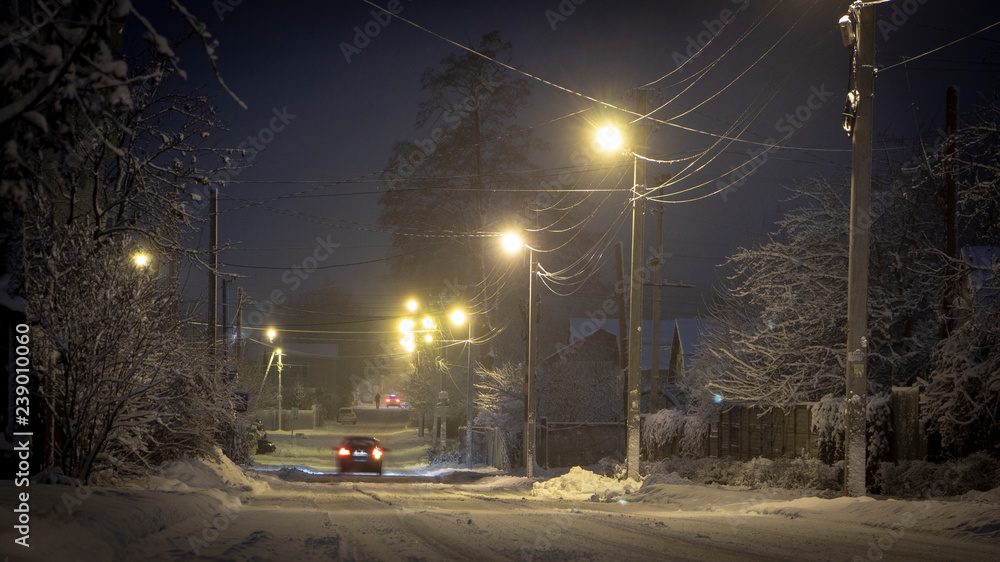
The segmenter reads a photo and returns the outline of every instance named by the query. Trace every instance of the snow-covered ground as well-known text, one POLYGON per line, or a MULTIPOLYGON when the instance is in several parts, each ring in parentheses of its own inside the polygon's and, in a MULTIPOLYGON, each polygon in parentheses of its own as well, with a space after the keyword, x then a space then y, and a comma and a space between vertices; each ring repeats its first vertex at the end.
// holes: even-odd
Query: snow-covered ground
MULTIPOLYGON (((923 501, 905 501, 868 498, 821 498, 810 492, 697 485, 674 474, 648 476, 641 483, 617 481, 578 467, 545 479, 498 475, 460 484, 321 484, 283 481, 274 473, 252 473, 221 457, 212 461, 179 461, 168 464, 141 485, 116 489, 37 484, 30 485, 30 530, 27 549, 14 543, 20 534, 11 524, 0 530, 4 553, 12 560, 81 560, 180 559, 202 557, 234 560, 269 559, 285 549, 342 558, 381 558, 404 543, 386 542, 392 525, 420 539, 419 546, 443 558, 457 558, 464 547, 472 552, 493 540, 514 550, 495 550, 499 558, 575 558, 588 552, 596 559, 608 559, 614 550, 588 550, 589 541, 616 545, 624 533, 643 533, 634 546, 642 560, 662 544, 688 534, 690 540, 703 539, 705 552, 727 553, 747 540, 747 554, 782 559, 798 554, 807 559, 855 559, 908 558, 918 551, 924 559, 958 559, 1000 552, 1000 490, 970 493, 961 497, 923 501), (541 535, 536 525, 505 524, 509 521, 547 521, 550 529, 541 535), (606 512, 611 519, 604 532, 589 523, 606 512), (803 545, 829 545, 806 552, 803 545), (773 535, 773 545, 760 540, 773 535), (448 531, 449 525, 468 531, 448 531)), ((4 512, 11 514, 15 508, 12 482, 1 482, 4 512)), ((683 558, 702 550, 673 550, 683 558)))

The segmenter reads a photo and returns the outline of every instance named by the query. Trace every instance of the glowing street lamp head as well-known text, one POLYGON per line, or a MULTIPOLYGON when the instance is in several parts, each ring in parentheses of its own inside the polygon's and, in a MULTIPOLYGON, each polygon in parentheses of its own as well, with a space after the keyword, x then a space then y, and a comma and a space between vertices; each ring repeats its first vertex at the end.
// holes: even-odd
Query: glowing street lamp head
POLYGON ((401 321, 399 327, 400 331, 404 333, 409 333, 413 331, 415 324, 413 320, 406 318, 401 321))
POLYGON ((431 343, 433 340, 433 336, 430 334, 426 334, 425 336, 425 340, 427 343, 431 343))
POLYGON ((276 336, 276 331, 273 329, 269 329, 267 332, 267 336, 270 342, 274 342, 273 341, 276 336))
POLYGON ((401 346, 409 353, 413 352, 415 349, 415 342, 412 335, 402 338, 401 342, 401 346))
POLYGON ((406 304, 407 309, 412 312, 414 312, 418 309, 419 305, 417 301, 414 299, 410 299, 406 304))
POLYGON ((461 310, 456 310, 451 313, 450 317, 452 321, 455 325, 461 325, 465 323, 466 318, 466 314, 461 310))
POLYGON ((509 253, 514 253, 519 251, 524 245, 520 237, 517 233, 511 232, 504 235, 501 241, 505 251, 509 253))
POLYGON ((141 268, 149 265, 150 261, 149 256, 141 252, 139 252, 134 255, 133 259, 136 266, 141 268))
POLYGON ((598 130, 597 135, 597 141, 602 150, 609 151, 613 151, 619 149, 622 145, 623 141, 621 135, 617 129, 611 126, 605 126, 598 130))
POLYGON ((424 317, 422 320, 422 324, 423 328, 427 330, 431 330, 435 328, 434 320, 430 317, 424 317))

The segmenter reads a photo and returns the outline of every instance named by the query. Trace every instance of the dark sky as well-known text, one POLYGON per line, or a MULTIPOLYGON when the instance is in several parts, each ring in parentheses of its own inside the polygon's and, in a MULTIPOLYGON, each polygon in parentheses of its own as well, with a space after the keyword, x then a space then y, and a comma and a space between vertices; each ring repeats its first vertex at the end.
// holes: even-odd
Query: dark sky
MULTIPOLYGON (((697 283, 698 291, 665 293, 666 317, 694 315, 702 308, 701 298, 719 272, 716 266, 738 246, 752 244, 773 229, 773 221, 788 207, 781 186, 821 175, 838 182, 850 174, 850 140, 840 126, 848 75, 848 54, 835 24, 850 3, 842 1, 735 1, 611 2, 606 0, 518 2, 439 2, 400 0, 399 15, 451 40, 468 45, 495 28, 513 43, 515 67, 578 93, 633 110, 635 101, 628 90, 674 73, 656 84, 664 89, 650 103, 671 102, 653 116, 672 123, 659 125, 651 135, 648 156, 669 158, 705 150, 723 134, 757 142, 795 132, 740 187, 695 202, 666 206, 665 248, 675 256, 666 264, 666 280, 697 283), (715 36, 711 44, 680 73, 675 71, 691 44, 715 36), (723 28, 720 20, 728 13, 732 22, 723 28), (713 65, 696 80, 694 74, 713 65)), ((232 146, 278 122, 283 129, 260 137, 269 141, 252 166, 221 190, 220 240, 235 246, 219 258, 258 301, 274 290, 302 294, 334 284, 370 315, 394 314, 403 296, 393 293, 384 259, 391 254, 388 235, 375 228, 378 194, 386 187, 375 181, 344 182, 354 178, 377 179, 394 141, 425 138, 428 132, 415 129, 419 73, 458 48, 399 19, 377 24, 371 6, 359 0, 275 2, 219 0, 187 3, 219 40, 219 66, 225 81, 250 109, 244 110, 222 92, 194 44, 179 50, 191 84, 215 93, 232 130, 219 143, 232 146), (319 266, 375 262, 320 270, 295 287, 281 276, 315 254, 321 239, 339 245, 319 266), (378 32, 355 44, 356 27, 378 32), (346 60, 343 43, 359 48, 346 60), (287 122, 273 121, 277 110, 287 122)), ((922 127, 941 127, 947 85, 961 85, 960 111, 995 98, 1000 26, 935 53, 880 73, 876 80, 875 126, 877 145, 892 150, 916 137, 922 127)), ((909 0, 880 5, 876 65, 886 67, 967 35, 1000 20, 1000 2, 909 0)), ((571 166, 571 153, 588 143, 596 125, 628 116, 534 79, 532 102, 520 120, 551 144, 534 162, 541 170, 571 166), (580 116, 553 120, 587 108, 580 116)), ((696 196, 706 195, 757 147, 734 142, 678 186, 696 196)), ((203 294, 208 281, 200 273, 187 280, 190 291, 203 294)), ((649 165, 648 175, 681 172, 680 166, 649 165)), ((165 22, 177 22, 176 15, 151 8, 149 14, 165 22)), ((591 174, 580 174, 577 185, 603 185, 591 174)), ((630 173, 628 183, 607 180, 603 187, 629 187, 630 173)), ((601 276, 610 280, 614 270, 608 261, 601 276)))

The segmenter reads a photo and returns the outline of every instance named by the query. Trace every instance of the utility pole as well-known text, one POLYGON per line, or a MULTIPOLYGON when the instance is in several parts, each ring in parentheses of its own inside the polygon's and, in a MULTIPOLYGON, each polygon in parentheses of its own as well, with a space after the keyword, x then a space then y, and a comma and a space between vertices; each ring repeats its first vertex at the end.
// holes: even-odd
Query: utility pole
POLYGON ((852 58, 854 86, 849 98, 845 125, 852 137, 852 166, 848 285, 846 387, 845 496, 866 496, 866 444, 867 360, 868 350, 867 327, 867 302, 870 228, 872 220, 870 210, 871 157, 873 106, 875 4, 856 1, 851 5, 848 15, 841 18, 840 25, 845 45, 854 49, 852 58))
POLYGON ((223 279, 221 284, 222 296, 222 324, 224 363, 228 370, 229 352, 228 321, 228 286, 231 280, 227 279, 223 279))
MULTIPOLYGON (((622 388, 621 401, 623 418, 628 414, 628 392, 627 381, 628 359, 628 336, 626 316, 627 312, 624 299, 624 280, 623 247, 619 241, 615 246, 616 272, 615 299, 618 311, 619 337, 619 355, 620 371, 622 378, 622 388)), ((627 429, 622 436, 622 443, 627 447, 627 429)))
MULTIPOLYGON (((634 165, 634 184, 631 192, 633 213, 629 307, 628 364, 628 406, 626 418, 627 444, 627 478, 634 480, 639 480, 640 432, 641 361, 642 293, 644 230, 645 184, 645 161, 638 158, 635 154, 635 150, 644 148, 645 140, 644 125, 637 121, 633 126, 632 140, 634 165)), ((647 90, 640 88, 635 90, 638 115, 645 115, 647 90)))
MULTIPOLYGON (((954 157, 955 147, 955 135, 957 131, 958 91, 955 86, 950 86, 946 93, 946 119, 945 132, 946 136, 945 161, 945 177, 943 198, 945 203, 944 215, 945 229, 945 252, 951 260, 957 259, 958 255, 956 221, 957 209, 957 193, 954 173, 955 167, 954 157)), ((945 269, 945 280, 943 286, 941 339, 947 338, 955 327, 955 320, 953 316, 955 293, 955 269, 951 261, 947 261, 945 269)))
POLYGON ((529 264, 529 274, 527 314, 527 371, 525 395, 527 413, 524 432, 525 438, 525 449, 526 475, 529 478, 533 477, 533 468, 535 456, 535 428, 536 406, 533 341, 534 335, 534 289, 535 265, 533 249, 529 246, 528 250, 529 264))
POLYGON ((656 230, 657 234, 655 263, 651 263, 654 273, 654 280, 652 300, 652 349, 650 379, 649 413, 656 413, 659 408, 659 373, 661 317, 661 292, 663 257, 663 219, 664 205, 663 201, 658 201, 652 211, 656 218, 656 230))
POLYGON ((465 457, 464 459, 466 467, 472 469, 472 441, 473 435, 472 426, 473 420, 474 380, 473 355, 474 319, 475 317, 470 306, 470 313, 466 316, 469 323, 469 341, 467 347, 468 354, 466 400, 467 404, 466 411, 466 438, 465 457))
POLYGON ((210 247, 209 268, 208 307, 208 335, 210 355, 214 370, 215 364, 217 325, 217 277, 218 211, 218 189, 211 189, 210 206, 209 243, 210 247))
POLYGON ((238 286, 237 291, 237 305, 236 328, 236 351, 237 369, 243 360, 243 335, 242 324, 243 316, 244 294, 242 288, 238 286))

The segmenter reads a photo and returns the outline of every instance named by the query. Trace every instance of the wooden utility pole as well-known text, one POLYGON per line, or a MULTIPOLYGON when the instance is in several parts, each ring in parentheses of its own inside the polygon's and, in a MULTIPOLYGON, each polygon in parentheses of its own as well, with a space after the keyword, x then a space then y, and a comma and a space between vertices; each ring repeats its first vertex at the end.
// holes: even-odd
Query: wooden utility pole
MULTIPOLYGON (((867 302, 870 229, 871 225, 870 202, 874 61, 874 40, 876 5, 859 1, 852 4, 849 13, 851 33, 844 40, 853 39, 848 46, 853 48, 854 99, 856 110, 850 129, 852 140, 852 166, 848 285, 846 387, 845 494, 849 496, 866 496, 866 445, 867 359, 868 351, 867 328, 867 302)), ((846 22, 841 19, 842 30, 846 22)))
MULTIPOLYGON (((618 312, 619 336, 619 363, 622 380, 622 389, 621 400, 623 420, 628 411, 628 393, 627 380, 628 358, 628 345, 627 324, 626 320, 627 312, 624 299, 624 280, 623 247, 622 243, 618 242, 615 247, 616 261, 616 276, 615 295, 618 312)), ((622 434, 622 443, 627 445, 627 431, 622 434)))
POLYGON ((228 370, 229 352, 228 321, 228 286, 231 280, 227 279, 223 279, 221 284, 222 296, 222 302, 221 306, 222 310, 222 337, 224 360, 224 364, 228 370))
MULTIPOLYGON (((957 193, 954 173, 955 169, 954 155, 955 149, 955 135, 957 131, 958 91, 955 86, 950 86, 946 93, 946 118, 945 133, 946 137, 944 194, 945 252, 950 260, 956 260, 958 256, 956 221, 957 209, 957 193)), ((942 289, 942 315, 941 338, 947 338, 955 327, 955 320, 953 316, 954 302, 956 295, 955 269, 952 261, 947 261, 945 269, 945 279, 942 289)))
POLYGON ((527 376, 525 392, 525 397, 527 413, 525 428, 526 477, 533 478, 533 466, 535 462, 535 435, 536 401, 534 363, 534 353, 533 349, 535 313, 534 304, 535 299, 534 290, 535 264, 533 248, 528 247, 529 265, 529 274, 527 314, 528 318, 527 327, 527 376))
POLYGON ((236 353, 237 369, 242 362, 243 358, 243 335, 242 324, 243 316, 244 294, 241 287, 237 287, 237 304, 236 327, 236 353))
POLYGON ((615 246, 616 262, 616 278, 615 293, 616 305, 619 312, 618 316, 619 330, 619 359, 620 367, 623 373, 627 370, 627 324, 626 319, 627 311, 624 300, 624 279, 623 248, 622 243, 618 242, 615 246))
POLYGON ((660 407, 659 386, 659 370, 661 326, 661 292, 663 257, 663 219, 664 205, 663 201, 658 201, 652 211, 656 218, 656 230, 657 234, 655 263, 651 263, 654 273, 654 279, 652 301, 652 349, 650 379, 649 413, 656 413, 660 407))
MULTIPOLYGON (((627 444, 627 479, 639 480, 640 431, 641 359, 642 296, 643 274, 645 186, 645 161, 635 156, 635 150, 644 148, 645 138, 644 124, 637 121, 634 125, 632 137, 634 166, 634 184, 631 192, 633 216, 629 307, 628 364, 627 386, 628 390, 628 406, 626 418, 627 444)), ((640 88, 635 90, 638 115, 645 115, 647 93, 645 89, 640 88)))
POLYGON ((214 367, 216 347, 217 325, 217 271, 218 267, 217 256, 218 232, 218 189, 211 189, 210 206, 209 243, 210 247, 209 268, 208 307, 207 329, 210 355, 214 367))

